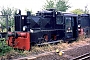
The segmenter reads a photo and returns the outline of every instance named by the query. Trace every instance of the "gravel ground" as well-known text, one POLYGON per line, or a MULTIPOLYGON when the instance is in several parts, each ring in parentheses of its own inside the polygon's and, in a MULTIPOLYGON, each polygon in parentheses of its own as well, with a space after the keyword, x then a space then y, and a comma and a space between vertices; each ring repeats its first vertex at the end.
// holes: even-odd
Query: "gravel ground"
POLYGON ((69 58, 62 56, 57 55, 59 54, 53 53, 53 55, 49 55, 41 57, 39 57, 36 59, 34 60, 69 60, 69 58))
POLYGON ((40 57, 34 60, 69 60, 73 58, 81 55, 86 53, 90 52, 90 45, 86 45, 82 47, 73 48, 75 49, 70 49, 66 51, 63 52, 65 53, 61 56, 58 54, 53 53, 53 55, 51 55, 40 57))
POLYGON ((84 45, 86 46, 76 48, 66 51, 65 52, 66 55, 69 55, 73 57, 76 57, 83 54, 88 53, 90 52, 90 45, 84 45))

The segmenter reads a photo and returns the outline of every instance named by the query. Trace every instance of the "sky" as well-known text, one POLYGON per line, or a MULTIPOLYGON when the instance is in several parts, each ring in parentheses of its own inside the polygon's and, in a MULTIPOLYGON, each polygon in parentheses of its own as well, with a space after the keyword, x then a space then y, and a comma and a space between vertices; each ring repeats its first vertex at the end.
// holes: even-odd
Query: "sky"
MULTIPOLYGON (((24 12, 26 8, 27 9, 32 10, 34 13, 41 10, 43 5, 44 5, 46 0, 0 0, 0 8, 4 7, 2 6, 7 7, 11 7, 12 8, 13 7, 18 9, 22 9, 20 10, 24 12)), ((90 0, 69 0, 69 2, 68 2, 71 7, 71 9, 70 7, 68 11, 70 11, 78 8, 82 9, 86 9, 85 8, 86 5, 90 11, 90 6, 89 8, 90 4, 90 0)))

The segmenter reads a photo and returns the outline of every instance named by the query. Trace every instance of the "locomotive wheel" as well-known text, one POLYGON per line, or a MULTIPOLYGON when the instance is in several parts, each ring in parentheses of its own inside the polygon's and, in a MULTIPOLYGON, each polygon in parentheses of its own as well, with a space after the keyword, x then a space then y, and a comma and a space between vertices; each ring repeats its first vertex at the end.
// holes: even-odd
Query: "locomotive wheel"
POLYGON ((55 34, 52 34, 51 37, 52 40, 56 40, 57 38, 55 34))
POLYGON ((44 42, 47 42, 48 40, 48 35, 46 34, 42 37, 44 38, 44 42))

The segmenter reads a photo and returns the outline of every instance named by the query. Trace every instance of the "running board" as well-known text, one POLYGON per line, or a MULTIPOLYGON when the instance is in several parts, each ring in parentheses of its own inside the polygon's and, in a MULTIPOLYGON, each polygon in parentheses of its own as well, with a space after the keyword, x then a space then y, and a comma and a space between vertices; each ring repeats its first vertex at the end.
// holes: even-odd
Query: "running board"
POLYGON ((58 41, 46 42, 40 44, 36 44, 37 46, 44 45, 53 44, 57 43, 61 43, 62 41, 63 40, 58 40, 58 41))

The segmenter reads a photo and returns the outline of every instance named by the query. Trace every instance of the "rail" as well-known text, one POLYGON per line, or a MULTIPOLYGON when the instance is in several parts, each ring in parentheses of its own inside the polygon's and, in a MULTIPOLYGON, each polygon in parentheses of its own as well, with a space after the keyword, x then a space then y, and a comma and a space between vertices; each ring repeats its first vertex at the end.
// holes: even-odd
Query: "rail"
POLYGON ((86 53, 84 54, 79 56, 72 59, 70 60, 83 60, 90 59, 90 53, 86 53))

